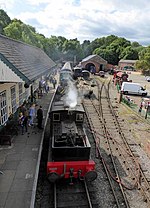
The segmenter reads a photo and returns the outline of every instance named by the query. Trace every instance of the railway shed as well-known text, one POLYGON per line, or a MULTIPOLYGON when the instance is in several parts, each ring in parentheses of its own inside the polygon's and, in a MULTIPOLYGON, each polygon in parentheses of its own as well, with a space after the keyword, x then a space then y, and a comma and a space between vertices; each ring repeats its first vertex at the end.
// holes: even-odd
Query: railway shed
POLYGON ((91 55, 87 57, 82 60, 81 63, 80 62, 82 68, 87 70, 93 73, 98 73, 100 71, 105 71, 105 70, 107 67, 107 61, 105 60, 101 57, 97 55, 91 55))
POLYGON ((118 64, 119 68, 122 70, 122 69, 127 70, 135 71, 135 65, 137 61, 138 60, 125 60, 121 59, 118 64))

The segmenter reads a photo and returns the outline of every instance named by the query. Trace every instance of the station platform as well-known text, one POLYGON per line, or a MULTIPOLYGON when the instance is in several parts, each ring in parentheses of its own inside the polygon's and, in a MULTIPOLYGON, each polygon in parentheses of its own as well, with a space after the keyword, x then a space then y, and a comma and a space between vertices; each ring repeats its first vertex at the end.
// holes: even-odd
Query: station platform
MULTIPOLYGON (((42 142, 44 135, 44 130, 45 129, 39 130, 35 124, 33 127, 28 127, 28 131, 23 136, 21 133, 21 129, 18 135, 13 137, 11 146, 5 145, 0 146, 0 208, 34 208, 34 202, 36 189, 36 185, 38 177, 38 173, 40 160, 40 156, 42 149, 42 142)), ((44 117, 43 124, 44 129, 45 127, 48 117, 48 113, 51 100, 55 90, 51 88, 49 92, 41 97, 41 99, 37 99, 37 104, 42 105, 44 117)))

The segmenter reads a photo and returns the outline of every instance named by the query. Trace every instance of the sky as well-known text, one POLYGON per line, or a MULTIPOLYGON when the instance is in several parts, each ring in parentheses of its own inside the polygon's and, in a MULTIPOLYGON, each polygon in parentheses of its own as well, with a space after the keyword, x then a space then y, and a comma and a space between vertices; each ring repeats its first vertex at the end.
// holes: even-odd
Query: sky
POLYGON ((123 37, 131 42, 136 41, 140 44, 144 46, 150 45, 150 0, 28 0, 24 1, 20 0, 0 0, 0 8, 4 10, 8 15, 11 19, 15 18, 19 19, 26 24, 28 24, 34 27, 38 33, 45 35, 45 37, 58 36, 62 36, 68 39, 72 39, 77 38, 81 43, 85 40, 93 41, 97 38, 106 37, 110 35, 115 35, 119 37, 123 37))

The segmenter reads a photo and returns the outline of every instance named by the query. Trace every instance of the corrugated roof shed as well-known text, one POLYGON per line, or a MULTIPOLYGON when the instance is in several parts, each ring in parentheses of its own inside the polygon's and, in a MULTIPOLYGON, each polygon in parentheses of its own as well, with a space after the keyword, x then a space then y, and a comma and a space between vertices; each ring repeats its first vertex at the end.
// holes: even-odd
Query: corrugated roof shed
POLYGON ((43 75, 49 72, 55 65, 56 67, 56 63, 46 55, 46 53, 39 48, 26 44, 22 42, 11 39, 5 36, 0 35, 0 59, 6 64, 19 76, 26 82, 31 82, 43 75))

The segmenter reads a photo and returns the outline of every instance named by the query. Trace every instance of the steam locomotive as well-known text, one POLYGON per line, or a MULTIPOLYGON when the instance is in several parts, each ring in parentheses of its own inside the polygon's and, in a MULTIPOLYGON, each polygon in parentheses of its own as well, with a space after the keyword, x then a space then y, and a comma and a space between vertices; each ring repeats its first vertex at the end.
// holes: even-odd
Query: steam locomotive
POLYGON ((69 179, 71 183, 74 178, 77 178, 81 180, 85 179, 88 181, 94 181, 97 177, 97 173, 95 170, 95 162, 90 158, 90 154, 91 146, 86 133, 84 126, 85 112, 81 102, 78 99, 78 94, 74 84, 70 83, 65 95, 58 100, 57 97, 57 93, 53 100, 49 114, 50 122, 50 131, 51 129, 50 135, 49 152, 47 166, 47 176, 49 181, 53 183, 61 179, 69 179))

